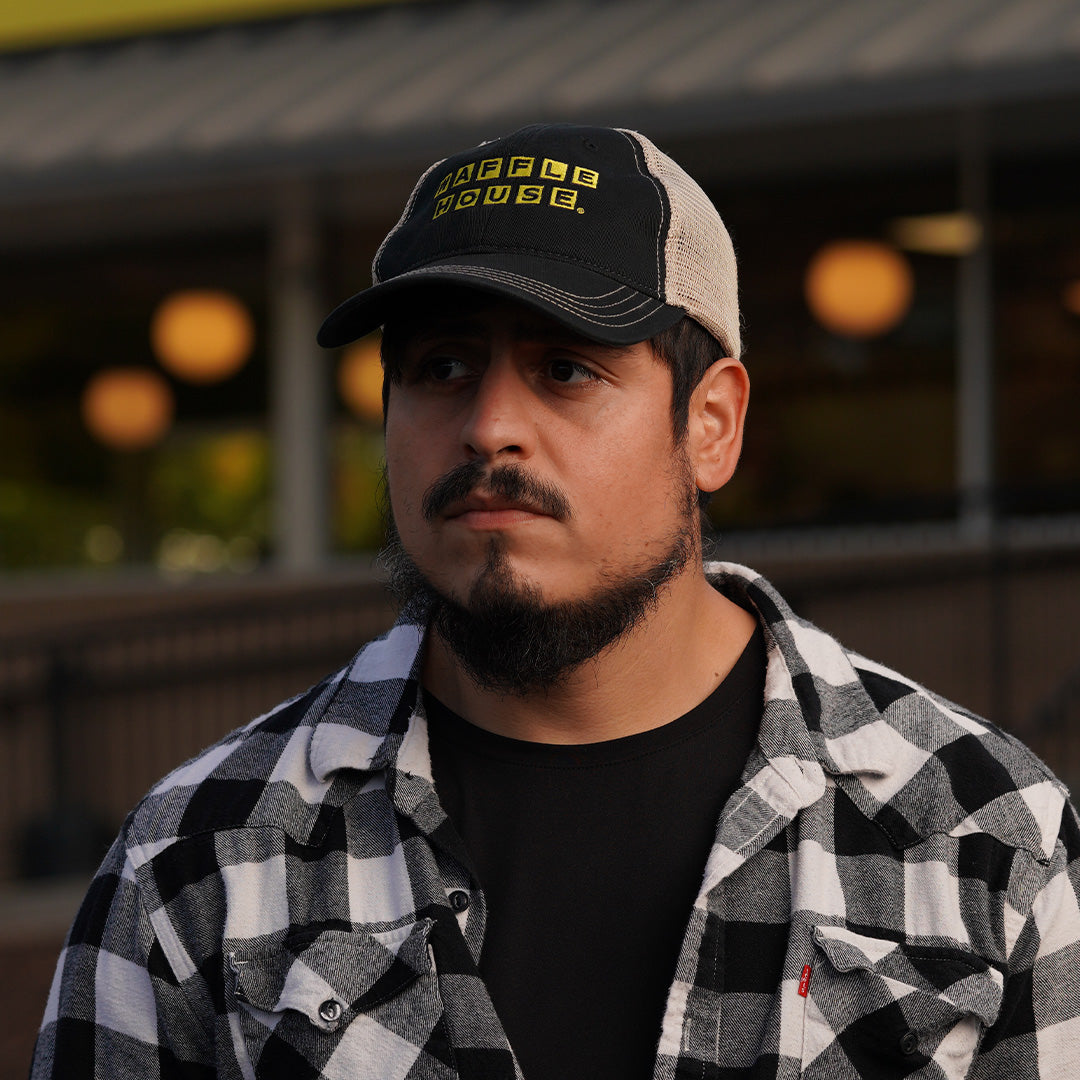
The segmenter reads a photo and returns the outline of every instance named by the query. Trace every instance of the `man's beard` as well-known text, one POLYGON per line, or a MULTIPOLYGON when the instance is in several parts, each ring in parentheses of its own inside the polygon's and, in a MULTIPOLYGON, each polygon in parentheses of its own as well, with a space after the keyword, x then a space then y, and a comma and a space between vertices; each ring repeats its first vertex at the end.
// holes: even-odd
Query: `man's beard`
MULTIPOLYGON (((659 603, 661 589, 684 569, 697 549, 699 530, 695 488, 690 480, 681 522, 667 541, 662 558, 636 569, 600 571, 596 587, 582 598, 546 603, 539 588, 514 572, 502 536, 492 536, 485 562, 472 584, 465 604, 443 594, 429 581, 404 548, 392 517, 388 512, 388 540, 379 558, 388 571, 390 586, 404 606, 426 611, 430 624, 453 653, 464 672, 479 688, 501 694, 519 696, 556 689, 580 666, 593 659, 642 624, 659 603)), ((479 486, 510 499, 523 498, 571 513, 561 493, 544 489, 519 466, 504 466, 487 472, 475 466, 460 466, 435 483, 424 498, 424 516, 431 521, 441 508, 479 486)))

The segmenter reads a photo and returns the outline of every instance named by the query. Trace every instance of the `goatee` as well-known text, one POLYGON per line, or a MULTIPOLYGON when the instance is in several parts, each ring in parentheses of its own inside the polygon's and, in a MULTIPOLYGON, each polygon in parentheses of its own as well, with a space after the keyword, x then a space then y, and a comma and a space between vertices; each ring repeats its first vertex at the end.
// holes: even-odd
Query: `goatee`
POLYGON ((600 574, 596 587, 587 596, 568 601, 546 602, 537 586, 515 573, 501 537, 492 537, 485 563, 471 586, 464 604, 442 593, 428 580, 403 547, 393 521, 389 517, 388 540, 380 557, 389 574, 389 584, 403 605, 426 614, 431 626, 453 652, 465 673, 479 688, 504 695, 523 696, 556 688, 574 672, 639 626, 658 604, 662 588, 683 570, 697 549, 697 506, 692 501, 681 525, 669 540, 663 556, 650 564, 618 573, 609 570, 600 574))

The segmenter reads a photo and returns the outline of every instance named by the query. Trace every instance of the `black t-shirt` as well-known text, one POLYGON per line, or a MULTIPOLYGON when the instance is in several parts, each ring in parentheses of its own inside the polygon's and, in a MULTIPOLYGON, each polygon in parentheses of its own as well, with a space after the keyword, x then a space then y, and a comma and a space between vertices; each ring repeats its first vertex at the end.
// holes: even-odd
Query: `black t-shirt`
POLYGON ((434 778, 442 804, 462 837, 489 907, 480 970, 527 1080, 634 1080, 651 1078, 667 992, 673 980, 680 947, 723 805, 737 784, 759 728, 764 691, 765 647, 759 630, 721 686, 692 711, 663 727, 615 740, 581 745, 540 744, 501 737, 466 722, 425 692, 434 778))

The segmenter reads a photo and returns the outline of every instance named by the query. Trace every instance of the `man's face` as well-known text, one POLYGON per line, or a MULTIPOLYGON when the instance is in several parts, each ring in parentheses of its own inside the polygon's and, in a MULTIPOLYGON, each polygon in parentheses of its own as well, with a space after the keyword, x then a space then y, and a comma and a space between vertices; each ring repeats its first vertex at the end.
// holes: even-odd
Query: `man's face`
POLYGON ((385 429, 390 505, 402 545, 425 578, 441 594, 466 607, 485 576, 516 584, 546 606, 580 602, 663 561, 697 524, 689 465, 672 437, 670 372, 645 342, 625 347, 604 346, 579 337, 521 305, 464 293, 468 300, 424 319, 405 339, 400 381, 390 391, 385 429))

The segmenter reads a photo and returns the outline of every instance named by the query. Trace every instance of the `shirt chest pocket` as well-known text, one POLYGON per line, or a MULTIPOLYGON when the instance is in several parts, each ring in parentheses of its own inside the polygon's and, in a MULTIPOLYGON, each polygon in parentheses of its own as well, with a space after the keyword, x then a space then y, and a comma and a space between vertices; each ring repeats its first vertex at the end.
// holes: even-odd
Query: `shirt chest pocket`
POLYGON ((424 920, 396 930, 375 934, 329 931, 311 935, 294 935, 274 947, 240 947, 226 954, 227 984, 233 996, 230 1012, 234 1043, 242 1074, 247 1077, 347 1077, 358 1080, 451 1075, 448 1044, 443 1036, 442 1011, 428 939, 433 922, 424 920))
POLYGON ((814 929, 816 956, 812 966, 806 1004, 802 1059, 804 1080, 839 1080, 843 1078, 917 1077, 921 1080, 958 1080, 966 1076, 983 1033, 995 1021, 1002 1003, 1003 975, 980 958, 960 948, 921 948, 858 934, 841 927, 819 926, 814 929))

